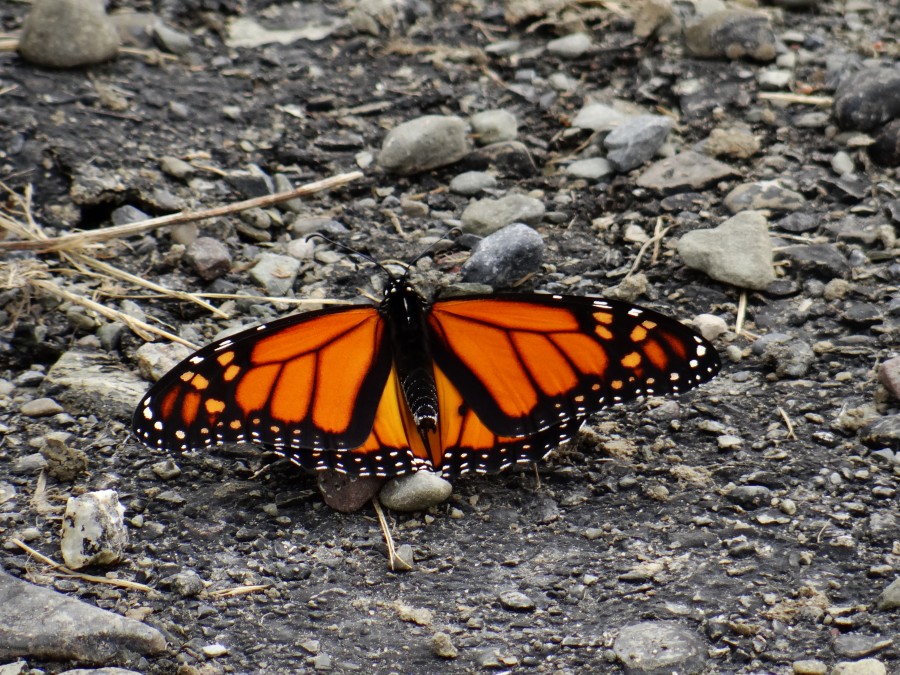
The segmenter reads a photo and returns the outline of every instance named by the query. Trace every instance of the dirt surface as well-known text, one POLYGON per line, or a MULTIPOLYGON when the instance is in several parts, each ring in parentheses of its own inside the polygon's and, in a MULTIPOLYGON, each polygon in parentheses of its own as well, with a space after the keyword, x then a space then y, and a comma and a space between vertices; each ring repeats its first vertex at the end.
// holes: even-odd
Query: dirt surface
MULTIPOLYGON (((599 294, 622 279, 641 247, 622 236, 629 221, 652 233, 663 196, 635 188, 633 174, 592 182, 564 177, 554 162, 575 154, 591 134, 566 130, 588 91, 606 90, 653 110, 679 110, 675 83, 693 78, 711 87, 713 106, 679 119, 679 136, 688 148, 725 119, 741 120, 760 107, 771 113, 748 124, 764 146, 759 156, 733 163, 745 180, 772 176, 770 157, 780 157, 821 223, 803 236, 832 244, 854 267, 787 264, 774 288, 748 296, 747 335, 727 333, 716 341, 726 365, 717 380, 674 401, 634 404, 596 417, 581 436, 538 467, 494 476, 459 478, 450 501, 423 514, 390 514, 397 544, 412 544, 416 566, 407 573, 387 571, 384 544, 371 509, 344 516, 324 506, 314 480, 250 446, 174 457, 180 476, 152 468, 164 459, 129 436, 127 412, 70 392, 39 387, 43 374, 69 349, 97 350, 133 372, 141 339, 127 331, 106 351, 97 335, 103 320, 37 293, 23 303, 23 288, 3 290, 0 377, 11 383, 0 398, 0 480, 14 485, 20 498, 0 507, 2 540, 38 528, 29 545, 57 559, 59 510, 39 511, 32 500, 40 471, 5 471, 36 451, 35 438, 60 430, 89 457, 88 471, 68 483, 49 478, 45 495, 55 508, 73 493, 115 488, 131 522, 128 556, 113 573, 158 588, 155 595, 56 578, 55 588, 101 607, 138 616, 166 633, 171 651, 159 657, 125 656, 115 664, 145 673, 202 672, 625 672, 612 646, 623 627, 643 621, 674 621, 698 636, 707 673, 791 673, 793 662, 815 658, 829 665, 873 656, 890 672, 900 672, 898 611, 877 611, 874 604, 900 568, 897 526, 898 472, 884 443, 866 443, 865 422, 899 410, 874 377, 876 365, 897 353, 897 265, 878 239, 841 238, 826 226, 847 217, 884 218, 878 189, 854 199, 816 179, 840 146, 822 130, 791 125, 800 108, 774 106, 757 98, 756 62, 691 59, 678 43, 634 38, 631 22, 598 3, 579 6, 577 15, 596 41, 595 52, 567 62, 540 49, 567 28, 565 20, 509 25, 497 3, 435 4, 432 16, 417 19, 415 2, 378 38, 345 27, 320 40, 239 49, 224 46, 225 25, 236 16, 251 16, 269 26, 295 25, 298 16, 343 17, 341 5, 196 1, 131 4, 194 36, 189 53, 165 60, 133 53, 85 70, 41 70, 8 53, 0 56, 0 178, 16 192, 31 184, 35 218, 52 234, 109 225, 112 211, 129 204, 154 217, 184 207, 211 207, 250 196, 225 176, 254 164, 270 175, 283 171, 296 184, 356 169, 359 152, 376 152, 387 129, 417 116, 507 108, 515 113, 535 170, 516 163, 494 166, 501 189, 537 194, 549 212, 537 227, 546 242, 544 270, 523 288, 599 294), (815 359, 801 376, 775 376, 773 363, 752 350, 754 335, 784 332, 815 347, 815 359), (66 414, 34 420, 18 414, 23 403, 41 395, 63 401, 66 414), (167 154, 213 168, 179 180, 159 170, 167 154), (581 83, 569 93, 534 84, 561 70, 581 83), (483 47, 508 37, 523 41, 511 56, 485 54, 483 47), (206 583, 200 595, 185 591, 174 576, 192 570, 206 583), (459 653, 452 659, 435 655, 437 633, 444 633, 459 653), (850 284, 846 295, 826 298, 822 288, 836 277, 850 284), (259 584, 262 590, 226 598, 212 592, 259 584), (875 316, 850 312, 859 302, 879 309, 875 316), (203 648, 217 643, 228 652, 204 657, 203 648)), ((347 229, 333 236, 380 259, 410 259, 460 216, 469 199, 446 190, 452 176, 485 163, 464 163, 401 179, 369 166, 362 181, 308 201, 309 214, 339 220, 347 229), (428 216, 405 215, 398 196, 426 203, 428 216)), ((228 244, 233 270, 209 285, 180 259, 183 233, 161 231, 108 245, 96 255, 174 289, 261 294, 245 273, 261 253, 298 236, 274 222, 263 236, 233 216, 200 224, 200 231, 228 244)), ((681 318, 717 313, 733 328, 740 292, 691 270, 665 245, 657 263, 639 263, 651 283, 639 301, 681 318)), ((227 304, 235 319, 218 322, 196 306, 140 295, 139 309, 190 340, 201 344, 229 325, 267 319, 286 309, 248 300, 227 304)), ((820 87, 826 50, 863 51, 845 32, 842 4, 826 2, 807 12, 776 14, 776 33, 792 30, 824 39, 793 77, 820 87)), ((303 262, 294 295, 355 299, 378 275, 342 254, 303 262)), ((738 179, 703 190, 693 219, 668 236, 716 224, 728 215, 721 200, 738 179)), ((133 287, 54 271, 55 281, 118 307, 133 287)), ((419 266, 426 287, 452 281, 467 252, 463 245, 419 266)), ((24 579, 44 568, 7 542, 0 552, 0 567, 24 579)), ((888 2, 873 1, 860 17, 883 35, 898 24, 888 2)), ((11 3, 0 10, 3 31, 18 30, 28 5, 11 3)), ((868 165, 866 185, 895 185, 896 171, 868 165)), ((75 665, 28 659, 29 666, 55 672, 75 665)), ((43 256, 54 270, 68 267, 59 257, 43 256)), ((16 252, 5 263, 40 257, 16 252)))

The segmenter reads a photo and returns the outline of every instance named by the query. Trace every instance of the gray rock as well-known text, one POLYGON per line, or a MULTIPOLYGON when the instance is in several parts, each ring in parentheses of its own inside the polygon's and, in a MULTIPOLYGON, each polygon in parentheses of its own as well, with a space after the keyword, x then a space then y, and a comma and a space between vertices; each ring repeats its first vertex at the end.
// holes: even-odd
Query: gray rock
POLYGON ((799 244, 779 247, 779 255, 791 261, 795 269, 810 272, 815 272, 823 274, 830 278, 846 276, 849 272, 849 265, 846 257, 835 245, 827 243, 821 244, 799 244))
POLYGON ((472 168, 481 169, 492 166, 500 176, 511 176, 518 180, 535 175, 537 171, 537 167, 531 153, 526 145, 520 141, 515 140, 494 143, 477 148, 468 155, 465 160, 466 165, 472 168))
POLYGON ((485 190, 493 188, 497 186, 497 180, 492 174, 481 171, 467 171, 456 176, 450 181, 449 188, 451 192, 467 196, 474 196, 485 190))
POLYGON ((162 156, 159 161, 160 170, 167 175, 171 176, 180 180, 184 180, 195 173, 195 168, 189 163, 179 158, 172 156, 162 156))
POLYGON ((793 211, 803 208, 806 204, 806 200, 801 194, 783 187, 776 181, 761 181, 757 182, 741 184, 732 189, 724 200, 724 204, 731 212, 736 214, 742 211, 754 210, 793 211))
POLYGON ((565 169, 565 173, 578 178, 582 178, 590 180, 597 180, 614 173, 613 165, 605 158, 598 157, 578 160, 571 162, 565 169))
POLYGON ((701 672, 706 659, 703 644, 695 634, 675 622, 661 621, 647 621, 623 627, 613 645, 613 651, 630 675, 644 674, 651 675, 676 672, 691 675, 701 672))
POLYGON ((155 382, 184 359, 191 355, 192 350, 183 344, 175 343, 146 343, 136 350, 135 356, 140 373, 147 380, 155 382))
POLYGON ((688 266, 703 272, 714 279, 740 287, 758 290, 764 289, 775 277, 773 266, 773 249, 768 233, 768 225, 765 217, 760 212, 748 211, 734 216, 713 229, 691 231, 682 236, 677 245, 678 252, 688 266))
POLYGON ((842 128, 866 131, 874 130, 890 120, 900 117, 900 67, 876 67, 864 70, 842 80, 835 93, 833 107, 833 113, 836 121, 842 128))
POLYGON ((43 442, 40 447, 40 452, 46 461, 46 469, 49 475, 60 482, 71 482, 78 476, 87 472, 88 464, 88 458, 85 452, 79 448, 71 446, 66 442, 71 440, 70 435, 64 432, 52 432, 44 437, 43 442))
POLYGON ((528 596, 520 591, 512 590, 508 590, 500 593, 498 599, 503 607, 514 611, 525 612, 533 611, 536 607, 535 602, 528 596))
POLYGON ((340 235, 348 231, 347 227, 341 222, 330 217, 324 216, 310 216, 306 217, 299 217, 291 224, 290 229, 293 234, 301 236, 305 236, 314 233, 321 233, 329 236, 340 235))
POLYGON ((192 44, 192 40, 189 34, 176 30, 159 21, 153 26, 152 30, 155 41, 160 48, 173 54, 185 54, 190 51, 192 44))
POLYGON ((635 8, 633 33, 636 37, 647 38, 654 34, 665 36, 672 35, 680 30, 680 25, 678 17, 673 9, 671 0, 647 0, 638 4, 635 8))
POLYGON ((0 571, 0 660, 23 657, 61 661, 76 661, 88 663, 105 663, 128 652, 151 655, 166 651, 166 640, 159 631, 142 623, 98 608, 47 589, 32 585, 0 571))
POLYGON ((897 515, 890 511, 884 510, 877 510, 869 515, 868 524, 869 533, 872 540, 884 544, 890 545, 900 528, 900 522, 897 515))
POLYGON ((60 546, 65 564, 73 569, 79 569, 88 565, 110 565, 120 560, 127 544, 127 532, 124 525, 124 507, 119 502, 117 493, 112 490, 101 490, 68 499, 61 527, 61 539, 60 546))
POLYGON ((384 139, 381 151, 377 157, 378 164, 388 171, 401 175, 410 175, 454 163, 467 155, 471 151, 466 132, 466 124, 461 118, 454 116, 428 115, 401 124, 390 131, 384 139))
POLYGON ((840 634, 835 637, 832 645, 832 649, 837 656, 855 659, 860 659, 884 649, 892 645, 892 640, 883 638, 876 635, 861 635, 849 633, 847 634, 840 634))
POLYGON ((788 89, 794 78, 793 71, 789 69, 773 68, 774 69, 764 70, 758 74, 757 80, 761 88, 767 90, 781 90, 788 89))
POLYGON ((71 350, 64 353, 47 372, 46 385, 62 390, 61 398, 71 399, 80 405, 87 405, 88 400, 95 408, 91 411, 96 413, 101 410, 123 418, 130 418, 136 406, 146 389, 146 382, 140 380, 134 372, 123 367, 119 357, 114 358, 102 353, 71 350))
POLYGON ((122 225, 146 220, 150 218, 148 214, 131 205, 125 205, 114 210, 111 215, 111 219, 114 225, 122 225))
POLYGON ((900 119, 889 122, 884 126, 869 149, 869 153, 873 160, 880 165, 892 167, 900 166, 900 119))
POLYGON ((885 388, 893 394, 895 398, 900 399, 900 355, 885 361, 879 366, 878 375, 878 379, 885 388))
POLYGON ((251 199, 269 195, 274 192, 274 180, 259 167, 251 164, 249 169, 234 170, 223 176, 226 182, 245 199, 251 199))
POLYGON ((268 295, 275 296, 285 296, 292 288, 300 267, 300 262, 292 257, 278 254, 264 253, 259 258, 257 262, 249 272, 250 277, 259 285, 265 289, 268 295))
POLYGON ((884 664, 879 660, 872 658, 868 658, 855 661, 845 661, 836 663, 830 675, 887 675, 887 670, 884 664))
POLYGON ((686 151, 674 156, 659 160, 646 168, 636 181, 638 186, 661 192, 680 191, 687 189, 701 190, 724 178, 734 176, 737 172, 730 166, 707 156, 693 151, 686 151))
POLYGON ((774 224, 779 228, 786 231, 796 233, 808 232, 817 228, 820 220, 819 216, 815 214, 802 211, 790 213, 779 220, 774 224))
POLYGON ((317 471, 317 484, 325 502, 328 506, 342 513, 352 513, 358 511, 374 498, 385 483, 385 479, 374 476, 368 476, 354 477, 331 470, 317 471))
POLYGON ((559 38, 552 40, 547 43, 547 50, 552 54, 561 58, 570 59, 575 59, 580 57, 592 49, 593 42, 590 35, 582 32, 578 32, 559 38))
POLYGON ((876 604, 876 609, 880 612, 885 612, 900 609, 900 576, 888 585, 880 595, 876 604))
POLYGON ((742 485, 736 486, 727 493, 727 498, 731 501, 748 510, 770 505, 771 491, 768 487, 760 485, 742 485))
POLYGON ((105 13, 103 0, 36 0, 24 22, 18 49, 23 58, 35 64, 55 68, 68 68, 104 62, 115 57, 119 47, 119 36, 116 27, 105 13))
POLYGON ((442 658, 449 659, 455 659, 458 655, 458 650, 453 643, 451 638, 446 632, 438 631, 431 637, 431 649, 434 654, 442 658))
POLYGON ((702 151, 714 157, 723 156, 744 159, 748 158, 759 152, 761 145, 759 138, 749 129, 742 127, 729 127, 727 128, 717 128, 712 130, 707 138, 701 144, 702 151))
POLYGON ((518 123, 516 116, 507 110, 487 110, 470 116, 470 123, 477 142, 481 145, 487 145, 493 143, 513 140, 517 139, 518 123))
POLYGON ((230 251, 226 245, 217 239, 210 237, 199 237, 186 248, 184 259, 204 281, 211 281, 230 271, 232 263, 232 259, 230 251))
POLYGON ((627 115, 611 106, 601 103, 593 103, 585 106, 577 113, 571 124, 576 128, 585 129, 593 131, 608 131, 613 129, 627 119, 627 115))
MULTIPOLYGON (((304 213, 308 210, 301 198, 296 198, 280 202, 275 207, 282 211, 296 213, 304 213)), ((294 185, 287 175, 281 173, 277 173, 273 176, 274 180, 275 191, 279 193, 284 192, 288 192, 294 189, 294 185)))
POLYGON ((738 59, 746 57, 761 61, 772 61, 777 53, 775 36, 767 15, 761 13, 739 9, 725 9, 713 13, 686 28, 685 35, 685 44, 690 51, 699 57, 738 59))
POLYGON ((624 122, 607 135, 604 141, 604 145, 607 150, 607 159, 618 172, 626 172, 642 164, 653 157, 664 142, 673 124, 673 120, 667 116, 657 115, 642 115, 624 122))
POLYGON ((770 367, 774 367, 775 373, 780 379, 799 379, 805 377, 816 359, 816 355, 808 343, 800 339, 792 338, 785 341, 773 341, 767 344, 762 352, 762 362, 770 367))
POLYGON ((421 511, 446 501, 452 492, 452 486, 449 482, 429 471, 418 471, 389 480, 382 488, 379 494, 379 499, 384 506, 392 510, 400 512, 421 511))
POLYGON ((19 412, 26 417, 46 417, 55 415, 64 412, 64 408, 52 398, 42 397, 26 402, 20 407, 19 412))
POLYGON ((848 153, 843 151, 839 151, 832 156, 830 164, 834 172, 839 176, 844 174, 853 173, 855 170, 854 162, 848 153))
POLYGON ((860 439, 865 443, 874 447, 889 448, 896 450, 900 450, 900 414, 895 414, 882 417, 863 428, 860 433, 860 439))
POLYGON ((193 570, 185 570, 163 580, 164 585, 168 586, 179 595, 186 598, 198 596, 204 589, 205 585, 201 577, 193 570))
POLYGON ((520 194, 514 193, 499 199, 487 198, 470 203, 461 216, 462 227, 467 231, 480 236, 486 236, 514 222, 519 222, 529 224, 537 224, 542 219, 545 212, 544 204, 540 200, 520 194))
POLYGON ((539 270, 543 257, 544 243, 540 234, 530 227, 521 223, 515 223, 495 232, 482 240, 473 254, 461 267, 461 277, 464 282, 485 284, 495 287, 508 287, 526 276, 539 270))

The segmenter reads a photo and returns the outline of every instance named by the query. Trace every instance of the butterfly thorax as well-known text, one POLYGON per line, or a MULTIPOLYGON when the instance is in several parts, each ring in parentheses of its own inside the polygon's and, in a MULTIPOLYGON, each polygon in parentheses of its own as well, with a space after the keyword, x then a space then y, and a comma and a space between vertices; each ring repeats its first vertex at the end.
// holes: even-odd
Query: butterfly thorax
POLYGON ((394 362, 403 396, 423 441, 428 445, 428 432, 437 429, 438 397, 426 324, 428 309, 427 301, 403 278, 389 280, 379 310, 388 325, 394 362))

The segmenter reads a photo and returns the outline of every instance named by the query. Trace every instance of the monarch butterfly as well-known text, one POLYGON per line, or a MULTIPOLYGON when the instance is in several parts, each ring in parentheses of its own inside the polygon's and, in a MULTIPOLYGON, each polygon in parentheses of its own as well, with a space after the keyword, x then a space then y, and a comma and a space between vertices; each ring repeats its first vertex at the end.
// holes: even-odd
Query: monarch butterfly
POLYGON ((150 389, 136 408, 132 426, 143 443, 165 450, 186 450, 224 443, 251 442, 266 445, 305 469, 332 469, 352 475, 395 476, 425 468, 451 478, 466 472, 495 473, 515 463, 539 460, 575 434, 587 416, 609 405, 644 395, 683 392, 711 379, 721 367, 717 352, 705 339, 670 317, 632 304, 597 297, 504 293, 462 296, 427 302, 405 276, 397 277, 386 270, 388 278, 381 303, 326 309, 288 316, 211 343, 177 365, 150 389))

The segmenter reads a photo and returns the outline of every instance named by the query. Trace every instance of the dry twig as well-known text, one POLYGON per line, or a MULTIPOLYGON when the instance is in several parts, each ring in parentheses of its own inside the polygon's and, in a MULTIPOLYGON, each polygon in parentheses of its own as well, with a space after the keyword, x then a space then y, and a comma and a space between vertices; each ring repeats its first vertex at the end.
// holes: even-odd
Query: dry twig
POLYGON ((411 568, 409 564, 397 555, 392 536, 385 515, 378 499, 374 496, 372 503, 377 515, 379 523, 387 548, 389 568, 393 571, 409 571, 411 568))
POLYGON ((66 576, 75 578, 93 583, 105 584, 133 590, 138 590, 150 593, 155 591, 154 589, 143 584, 122 579, 95 576, 82 573, 73 570, 61 564, 54 561, 35 550, 16 538, 11 538, 11 542, 25 551, 30 555, 56 570, 66 576))
POLYGON ((735 330, 736 335, 741 335, 746 316, 747 304, 747 291, 742 290, 739 297, 735 330))
POLYGON ((310 195, 324 190, 342 186, 363 176, 361 172, 355 171, 335 176, 301 186, 293 190, 242 201, 224 206, 193 212, 183 212, 123 225, 78 232, 40 240, 0 242, 0 250, 33 250, 41 253, 77 250, 93 244, 139 234, 162 227, 222 216, 254 208, 262 208, 293 199, 310 195))
POLYGON ((789 417, 785 411, 781 406, 778 406, 777 409, 784 421, 786 425, 788 432, 788 438, 792 440, 797 440, 792 423, 789 417))

